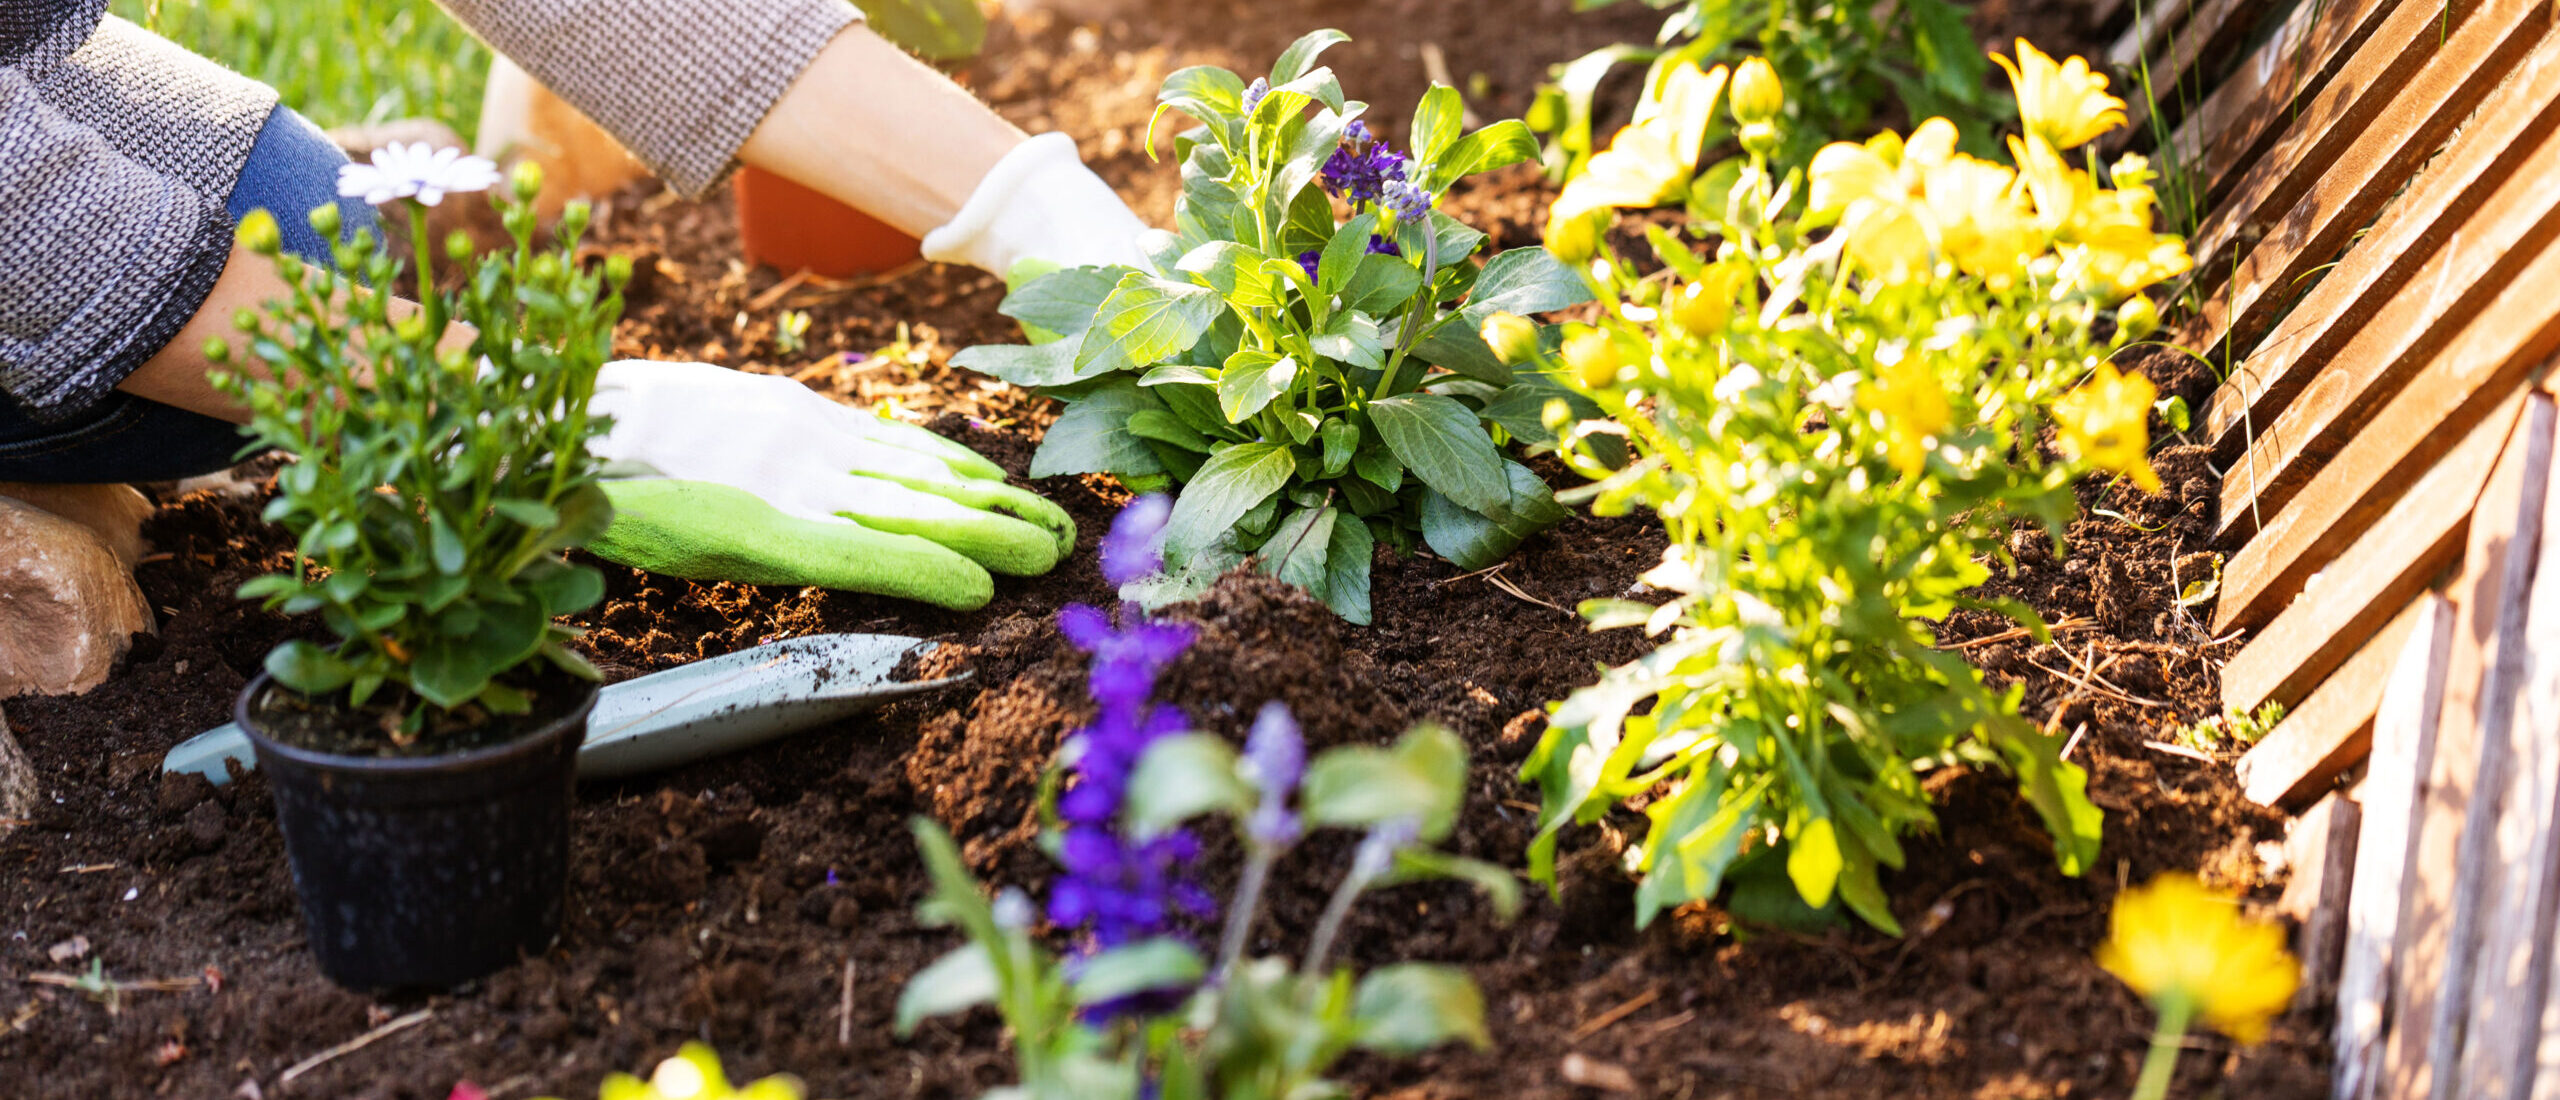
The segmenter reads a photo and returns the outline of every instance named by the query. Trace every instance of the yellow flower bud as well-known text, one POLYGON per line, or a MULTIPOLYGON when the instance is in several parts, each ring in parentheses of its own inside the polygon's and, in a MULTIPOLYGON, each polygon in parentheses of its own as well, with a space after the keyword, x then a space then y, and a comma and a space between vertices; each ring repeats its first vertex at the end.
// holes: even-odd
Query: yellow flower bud
POLYGON ((276 256, 281 250, 280 230, 273 215, 263 208, 253 210, 239 221, 235 236, 237 243, 244 248, 259 255, 276 256))
POLYGON ((1767 122, 1756 122, 1742 125, 1738 132, 1738 139, 1748 153, 1764 158, 1773 155, 1781 142, 1776 125, 1767 122))
POLYGON ((2116 319, 2119 342, 2128 343, 2144 339, 2160 327, 2160 318, 2157 306, 2146 297, 2136 294, 2117 307, 2116 319))
POLYGON ((408 317, 401 320, 395 327, 396 334, 401 341, 412 344, 424 343, 428 338, 427 321, 422 313, 414 313, 408 317))
POLYGON ((1730 89, 1732 112, 1737 122, 1746 127, 1756 123, 1768 123, 1774 121, 1784 107, 1784 88, 1774 69, 1765 58, 1753 57, 1742 62, 1735 72, 1730 89))
POLYGON ((336 203, 330 202, 315 207, 308 212, 307 219, 311 228, 326 240, 335 240, 339 235, 342 227, 341 212, 336 203))
POLYGON ((1496 312, 1487 318, 1480 328, 1480 335, 1502 363, 1509 365, 1533 359, 1538 353, 1538 332, 1535 323, 1520 315, 1508 312, 1496 312))
POLYGON ((457 229, 448 234, 445 240, 445 252, 449 259, 458 263, 469 262, 477 248, 468 233, 457 229))
POLYGON ((630 282, 633 270, 633 262, 629 254, 617 253, 606 258, 605 271, 609 284, 618 291, 630 282))
POLYGON ((1699 278, 1681 289, 1670 310, 1670 319, 1675 326, 1692 335, 1703 338, 1722 332, 1729 324, 1742 282, 1747 275, 1746 268, 1720 264, 1706 270, 1699 278))
POLYGON ((521 162, 515 167, 511 184, 512 193, 519 202, 530 202, 541 191, 544 181, 544 171, 538 162, 527 160, 521 162))
POLYGON ((1568 336, 1563 345, 1563 358, 1579 380, 1588 388, 1598 389, 1614 383, 1623 365, 1613 337, 1607 330, 1587 329, 1568 336))

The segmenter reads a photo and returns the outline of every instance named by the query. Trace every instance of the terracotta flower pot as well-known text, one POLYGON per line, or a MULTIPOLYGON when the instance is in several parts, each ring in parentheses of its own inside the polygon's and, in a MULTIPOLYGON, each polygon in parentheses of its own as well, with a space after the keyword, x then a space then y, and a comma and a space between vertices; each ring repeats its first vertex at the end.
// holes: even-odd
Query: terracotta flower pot
POLYGON ((750 263, 766 265, 785 272, 805 270, 817 276, 838 279, 893 270, 920 258, 920 242, 894 227, 796 182, 754 167, 743 167, 734 179, 733 188, 742 252, 750 263))

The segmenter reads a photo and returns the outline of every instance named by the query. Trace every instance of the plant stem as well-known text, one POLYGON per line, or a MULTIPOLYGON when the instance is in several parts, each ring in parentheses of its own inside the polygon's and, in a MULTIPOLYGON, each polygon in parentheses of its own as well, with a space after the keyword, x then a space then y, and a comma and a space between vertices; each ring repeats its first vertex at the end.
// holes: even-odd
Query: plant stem
POLYGON ((1246 947, 1251 927, 1258 913, 1260 898, 1279 852, 1269 845, 1253 844, 1236 893, 1231 904, 1227 923, 1222 933, 1219 958, 1210 978, 1211 987, 1223 986, 1246 947))
POLYGON ((2173 997, 2160 1004, 2160 1019, 2133 1093, 2133 1100, 2165 1100, 2193 1011, 2191 1003, 2185 997, 2173 997))
POLYGON ((1331 897, 1310 940, 1307 955, 1301 969, 1302 976, 1313 978, 1319 975, 1352 905, 1375 877, 1365 874, 1356 864, 1331 897))

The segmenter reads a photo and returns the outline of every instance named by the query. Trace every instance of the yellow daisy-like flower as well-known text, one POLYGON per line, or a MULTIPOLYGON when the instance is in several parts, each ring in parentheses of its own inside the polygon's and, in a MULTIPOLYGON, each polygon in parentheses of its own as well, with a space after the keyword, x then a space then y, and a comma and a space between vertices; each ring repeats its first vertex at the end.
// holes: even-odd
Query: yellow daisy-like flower
POLYGON ((2109 939, 2098 949, 2097 962, 2167 1013, 2173 1005, 2195 1013, 2213 1028, 2250 1045, 2264 1039, 2271 1021, 2288 1007, 2299 982, 2299 965, 2286 949, 2284 929, 2275 924, 2244 919, 2234 898, 2210 890, 2189 874, 2167 874, 2119 896, 2111 916, 2109 939))
POLYGON ((1948 398, 1924 356, 1906 355, 1880 365, 1876 381, 1859 386, 1856 399, 1862 408, 1882 416, 1887 427, 1887 457, 1905 476, 1917 476, 1924 466, 1929 449, 1954 423, 1948 398))
POLYGON ((2065 452, 2099 469, 2128 476, 2145 492, 2158 492, 2163 484, 2148 462, 2148 419, 2157 396, 2156 386, 2143 375, 2121 373, 2110 363, 2100 363, 2092 377, 2079 388, 2055 401, 2051 409, 2058 428, 2058 441, 2065 452))
POLYGON ((2126 122, 2125 102, 2107 92, 2108 77, 2093 70, 2083 58, 2075 56, 2060 64, 2022 38, 2016 40, 2017 61, 1995 53, 1989 56, 2009 73, 2025 130, 2043 137, 2057 149, 2072 149, 2126 122))
POLYGON ((787 1075, 770 1076, 743 1086, 733 1086, 728 1080, 714 1051, 699 1041, 686 1043, 675 1056, 662 1061, 647 1081, 620 1072, 609 1075, 601 1084, 598 1100, 802 1100, 806 1092, 801 1082, 787 1075))
POLYGON ((1951 122, 1934 117, 1915 129, 1908 142, 1887 131, 1862 144, 1836 142, 1819 150, 1809 170, 1811 210, 1839 213, 1838 232, 1845 235, 1844 251, 1850 261, 1886 282, 1900 282, 1931 273, 1941 242, 1940 228, 1927 209, 1927 175, 1952 160, 1957 133, 1951 122))
POLYGON ((1638 109, 1634 122, 1619 131, 1607 149, 1593 156, 1567 184, 1551 207, 1546 236, 1550 249, 1572 260, 1588 256, 1598 241, 1592 217, 1607 208, 1647 208, 1674 198, 1694 175, 1705 132, 1729 75, 1724 66, 1701 72, 1693 62, 1676 67, 1638 109))

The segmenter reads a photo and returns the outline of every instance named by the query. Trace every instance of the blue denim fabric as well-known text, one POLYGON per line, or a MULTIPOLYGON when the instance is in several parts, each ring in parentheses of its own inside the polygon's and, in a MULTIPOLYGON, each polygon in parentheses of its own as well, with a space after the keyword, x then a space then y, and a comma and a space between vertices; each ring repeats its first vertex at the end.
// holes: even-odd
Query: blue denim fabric
MULTIPOLYGON (((38 423, 12 403, 0 399, 0 481, 91 483, 171 480, 219 471, 235 463, 245 442, 237 425, 118 392, 66 422, 38 423)), ((325 202, 338 202, 346 235, 377 225, 372 207, 336 196, 336 171, 347 159, 319 128, 292 110, 279 105, 266 120, 226 206, 234 219, 264 207, 276 215, 285 249, 314 263, 331 263, 329 243, 308 225, 307 212, 325 202)))

